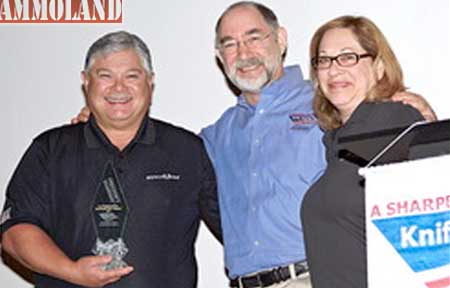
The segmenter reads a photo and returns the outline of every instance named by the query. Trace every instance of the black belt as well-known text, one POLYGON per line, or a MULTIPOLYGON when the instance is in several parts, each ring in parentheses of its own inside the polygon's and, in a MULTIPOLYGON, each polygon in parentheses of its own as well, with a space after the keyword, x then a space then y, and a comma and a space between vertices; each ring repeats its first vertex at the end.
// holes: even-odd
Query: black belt
MULTIPOLYGON (((283 267, 275 268, 276 269, 261 272, 254 275, 241 277, 234 279, 230 279, 230 287, 248 288, 259 287, 265 287, 281 282, 285 281, 291 278, 291 276, 288 265, 283 267), (242 286, 238 285, 241 281, 242 286)), ((302 261, 294 264, 295 276, 308 272, 308 267, 306 261, 302 261)))

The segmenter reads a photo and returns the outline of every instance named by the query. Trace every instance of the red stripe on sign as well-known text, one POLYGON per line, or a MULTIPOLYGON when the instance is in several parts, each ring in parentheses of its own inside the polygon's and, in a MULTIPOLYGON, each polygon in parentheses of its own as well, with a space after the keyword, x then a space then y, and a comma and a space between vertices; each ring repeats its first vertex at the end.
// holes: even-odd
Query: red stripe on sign
POLYGON ((450 287, 450 276, 448 277, 447 277, 440 279, 428 282, 426 282, 427 287, 430 288, 446 288, 450 287))

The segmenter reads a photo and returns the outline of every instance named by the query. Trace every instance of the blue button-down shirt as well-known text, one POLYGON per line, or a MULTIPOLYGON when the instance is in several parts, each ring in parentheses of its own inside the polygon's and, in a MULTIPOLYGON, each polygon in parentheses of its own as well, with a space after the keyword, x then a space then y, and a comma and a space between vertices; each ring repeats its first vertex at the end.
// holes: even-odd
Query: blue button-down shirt
POLYGON ((285 67, 284 76, 263 89, 261 93, 259 102, 256 106, 248 105, 243 96, 239 96, 237 105, 228 109, 216 123, 203 129, 201 133, 217 174, 220 207, 225 249, 225 263, 231 278, 284 265, 305 259, 305 251, 299 214, 300 204, 304 194, 309 187, 322 173, 326 165, 322 134, 313 115, 312 106, 312 88, 309 82, 304 81, 299 66, 285 67))

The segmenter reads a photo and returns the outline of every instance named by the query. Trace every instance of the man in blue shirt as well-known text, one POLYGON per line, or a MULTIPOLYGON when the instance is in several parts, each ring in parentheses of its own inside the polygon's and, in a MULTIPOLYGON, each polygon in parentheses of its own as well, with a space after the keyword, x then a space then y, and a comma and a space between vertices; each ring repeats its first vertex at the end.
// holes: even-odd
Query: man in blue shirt
POLYGON ((312 106, 313 87, 303 77, 299 66, 283 67, 282 61, 287 45, 287 34, 285 29, 279 26, 276 16, 270 9, 257 3, 239 2, 229 7, 218 20, 216 28, 216 42, 217 54, 230 81, 242 91, 236 106, 229 108, 216 123, 202 130, 201 134, 217 175, 225 252, 225 264, 233 287, 279 287, 310 287, 301 224, 299 218, 300 203, 306 190, 321 174, 326 164, 322 142, 322 133, 313 115, 312 106))

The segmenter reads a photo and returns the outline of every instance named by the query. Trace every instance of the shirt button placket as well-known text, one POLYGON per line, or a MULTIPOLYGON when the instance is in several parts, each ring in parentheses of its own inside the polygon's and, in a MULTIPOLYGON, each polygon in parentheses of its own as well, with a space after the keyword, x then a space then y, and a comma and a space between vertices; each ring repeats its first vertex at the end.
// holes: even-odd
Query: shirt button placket
POLYGON ((260 241, 255 237, 259 237, 259 231, 258 225, 254 225, 258 223, 257 210, 255 200, 256 194, 261 193, 260 188, 260 175, 259 171, 260 166, 258 165, 261 160, 261 139, 260 135, 262 131, 260 130, 261 122, 261 118, 265 111, 263 108, 258 109, 254 119, 254 127, 250 144, 251 150, 251 159, 249 167, 250 171, 251 179, 249 179, 250 183, 249 208, 249 235, 253 235, 253 240, 252 245, 254 249, 259 249, 260 245, 260 241))

